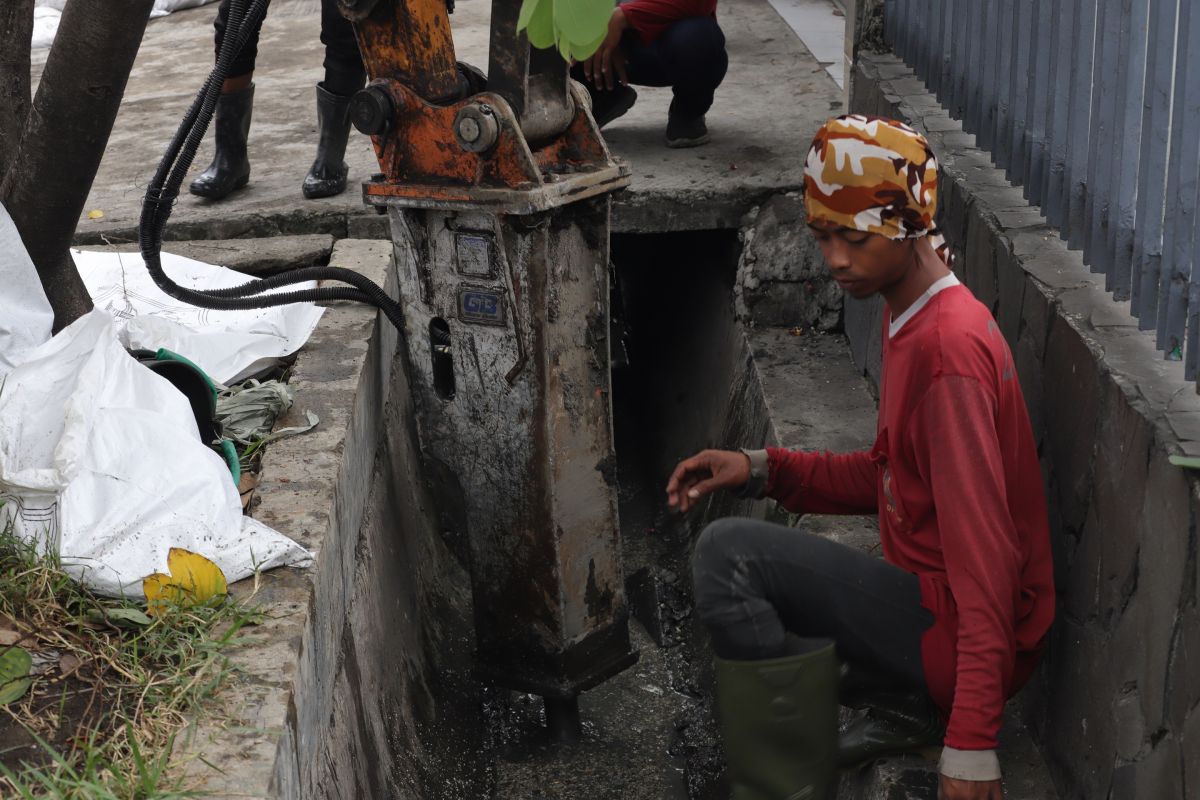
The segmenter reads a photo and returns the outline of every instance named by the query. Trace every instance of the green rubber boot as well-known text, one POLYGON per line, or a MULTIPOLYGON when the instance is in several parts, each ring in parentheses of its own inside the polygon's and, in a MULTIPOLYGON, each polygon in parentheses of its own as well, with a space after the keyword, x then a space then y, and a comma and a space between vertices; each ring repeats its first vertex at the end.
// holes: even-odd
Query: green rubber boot
POLYGON ((836 757, 839 667, 832 643, 816 650, 798 655, 758 661, 735 661, 716 659, 717 703, 733 800, 830 800, 836 788, 836 757))

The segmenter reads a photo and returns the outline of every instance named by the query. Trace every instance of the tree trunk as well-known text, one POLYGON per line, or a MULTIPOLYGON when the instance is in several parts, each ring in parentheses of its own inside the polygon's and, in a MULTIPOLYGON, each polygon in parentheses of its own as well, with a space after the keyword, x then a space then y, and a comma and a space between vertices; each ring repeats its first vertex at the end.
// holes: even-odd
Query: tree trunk
POLYGON ((68 251, 106 146, 154 0, 71 0, 65 5, 55 43, 50 52, 11 168, 0 186, 0 199, 13 219, 32 258, 54 312, 56 333, 93 307, 68 251))
POLYGON ((0 42, 4 43, 0 53, 0 182, 2 182, 16 152, 21 132, 25 124, 30 104, 31 91, 30 48, 33 26, 34 0, 6 0, 0 7, 0 42))

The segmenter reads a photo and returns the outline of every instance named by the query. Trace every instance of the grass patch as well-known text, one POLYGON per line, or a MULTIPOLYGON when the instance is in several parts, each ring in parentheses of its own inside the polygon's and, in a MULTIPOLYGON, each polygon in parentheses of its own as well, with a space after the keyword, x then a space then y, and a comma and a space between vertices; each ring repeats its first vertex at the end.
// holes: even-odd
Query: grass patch
POLYGON ((162 800, 195 796, 170 769, 169 759, 173 740, 233 669, 222 650, 242 641, 244 627, 258 620, 245 601, 224 600, 197 607, 170 607, 151 619, 142 615, 141 605, 98 597, 74 581, 54 558, 41 557, 6 530, 0 532, 0 633, 33 656, 32 683, 22 699, 0 706, 0 798, 52 797, 67 800, 162 800))

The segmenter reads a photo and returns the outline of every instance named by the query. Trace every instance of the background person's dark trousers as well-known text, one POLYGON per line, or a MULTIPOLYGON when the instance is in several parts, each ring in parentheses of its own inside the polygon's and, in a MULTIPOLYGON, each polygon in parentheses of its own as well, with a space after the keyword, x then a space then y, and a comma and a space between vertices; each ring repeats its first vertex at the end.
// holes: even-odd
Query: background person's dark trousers
MULTIPOLYGON (((633 30, 627 31, 622 39, 621 50, 625 57, 629 84, 657 87, 672 86, 674 95, 668 114, 669 128, 703 121, 704 116, 713 104, 715 91, 723 81, 728 65, 724 34, 713 17, 696 17, 683 20, 674 24, 649 45, 642 44, 640 34, 633 30)), ((587 82, 581 63, 572 68, 572 77, 586 85, 593 100, 593 114, 602 125, 617 117, 609 114, 613 105, 628 97, 619 86, 611 91, 596 88, 587 82)), ((620 113, 628 109, 627 104, 620 113)))

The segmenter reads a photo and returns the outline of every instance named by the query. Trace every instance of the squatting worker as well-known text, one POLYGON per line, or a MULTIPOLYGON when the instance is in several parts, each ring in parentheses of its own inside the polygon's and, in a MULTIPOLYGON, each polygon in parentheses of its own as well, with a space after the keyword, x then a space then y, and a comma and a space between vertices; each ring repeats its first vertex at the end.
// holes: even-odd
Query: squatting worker
POLYGON ((693 567, 697 611, 710 633, 717 660, 718 705, 735 798, 761 800, 832 797, 832 761, 844 768, 884 754, 943 743, 939 796, 945 800, 997 800, 1002 794, 996 748, 1004 704, 1032 675, 1055 608, 1047 517, 1038 457, 1011 354, 990 313, 951 273, 947 246, 934 229, 937 163, 924 138, 901 123, 847 115, 825 123, 814 139, 805 168, 806 216, 834 278, 854 298, 881 294, 887 304, 877 438, 870 450, 840 454, 773 449, 736 452, 704 451, 678 465, 667 486, 668 502, 685 511, 715 489, 731 489, 773 498, 794 513, 878 514, 884 560, 799 530, 748 519, 723 519, 708 526, 697 542, 693 567), (843 704, 867 710, 837 739, 835 685, 843 704))
MULTIPOLYGON (((364 85, 367 78, 352 25, 338 10, 337 0, 321 0, 321 42, 325 46, 324 81, 316 85, 316 101, 319 136, 316 156, 302 184, 303 196, 312 199, 340 194, 346 187, 348 167, 343 161, 349 134, 349 98, 364 85)), ((248 184, 250 172, 247 147, 254 93, 253 79, 260 28, 250 31, 244 47, 232 63, 218 100, 215 115, 215 153, 212 163, 189 186, 192 194, 218 201, 248 184)), ((231 0, 222 0, 215 20, 215 49, 219 54, 230 14, 231 0)))
POLYGON ((637 92, 628 84, 673 87, 673 99, 669 107, 665 138, 668 147, 679 148, 701 145, 710 140, 705 115, 713 103, 715 91, 725 76, 728 64, 724 35, 716 20, 716 0, 630 0, 616 6, 610 18, 607 37, 593 56, 572 68, 572 77, 584 83, 592 99, 594 117, 601 128, 628 111, 637 100, 637 92))

